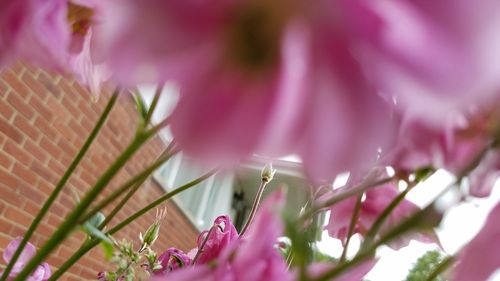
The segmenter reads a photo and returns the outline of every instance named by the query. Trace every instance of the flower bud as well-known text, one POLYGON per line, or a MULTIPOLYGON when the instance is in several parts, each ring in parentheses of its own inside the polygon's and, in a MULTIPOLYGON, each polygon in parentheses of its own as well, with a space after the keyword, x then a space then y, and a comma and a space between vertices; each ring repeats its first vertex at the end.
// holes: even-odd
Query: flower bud
POLYGON ((276 174, 276 170, 272 168, 272 163, 267 163, 269 164, 266 164, 261 173, 262 182, 263 181, 267 183, 269 182, 273 179, 275 172, 276 174))

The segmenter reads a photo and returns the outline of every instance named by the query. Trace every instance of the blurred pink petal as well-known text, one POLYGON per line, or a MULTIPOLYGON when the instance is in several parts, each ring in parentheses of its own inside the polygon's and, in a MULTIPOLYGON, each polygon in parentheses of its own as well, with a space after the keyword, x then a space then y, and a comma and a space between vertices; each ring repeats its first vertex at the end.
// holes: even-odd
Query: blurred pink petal
POLYGON ((18 1, 5 1, 0 8, 1 27, 0 32, 0 66, 20 59, 49 69, 64 70, 66 66, 71 31, 67 20, 68 2, 65 0, 22 0, 18 1))
POLYGON ((97 33, 101 48, 108 54, 114 80, 128 85, 140 82, 156 82, 171 79, 179 83, 181 94, 179 102, 172 116, 172 131, 180 146, 187 153, 206 162, 232 164, 255 152, 276 156, 297 153, 305 160, 308 176, 318 181, 330 180, 340 171, 352 170, 371 165, 377 159, 377 151, 389 144, 392 137, 391 109, 369 83, 354 48, 362 42, 376 40, 381 24, 371 6, 363 1, 318 1, 311 5, 302 0, 286 1, 233 1, 221 0, 208 4, 204 2, 174 2, 154 0, 150 1, 124 1, 119 8, 122 12, 105 20, 97 33))
POLYGON ((468 281, 472 280, 477 281, 485 281, 496 270, 500 268, 500 225, 497 220, 500 216, 500 202, 489 214, 484 226, 474 239, 466 245, 459 257, 458 263, 454 271, 454 276, 453 281, 468 281))
POLYGON ((500 36, 497 31, 500 26, 500 2, 493 0, 482 1, 479 6, 476 1, 467 0, 423 1, 372 1, 374 9, 383 23, 383 28, 378 41, 370 42, 375 44, 360 47, 363 53, 362 63, 385 95, 397 97, 396 101, 401 108, 428 122, 439 124, 452 112, 464 110, 472 105, 488 102, 497 91, 499 86, 498 76, 500 72, 500 67, 491 61, 498 61, 499 56, 497 51, 500 45, 500 36))
POLYGON ((71 72, 80 83, 87 87, 93 96, 98 96, 101 90, 101 84, 110 77, 106 70, 106 66, 103 64, 98 64, 93 61, 91 54, 92 30, 88 30, 86 34, 83 38, 83 41, 81 45, 81 48, 78 53, 72 53, 69 58, 69 64, 71 72))

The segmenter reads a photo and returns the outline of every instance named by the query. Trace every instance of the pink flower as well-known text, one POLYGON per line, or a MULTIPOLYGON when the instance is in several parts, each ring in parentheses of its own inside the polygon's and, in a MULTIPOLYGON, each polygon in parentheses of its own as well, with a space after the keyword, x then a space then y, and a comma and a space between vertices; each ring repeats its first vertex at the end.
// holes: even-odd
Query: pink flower
POLYGON ((170 248, 158 257, 158 260, 162 266, 162 269, 154 272, 156 274, 160 274, 173 271, 184 267, 190 266, 191 262, 192 262, 191 258, 186 255, 182 251, 175 248, 170 248))
POLYGON ((500 267, 500 225, 497 220, 500 216, 500 202, 490 213, 484 226, 475 238, 471 242, 467 244, 460 255, 457 267, 455 269, 453 281, 470 281, 468 280, 482 281, 487 280, 492 273, 500 267))
POLYGON ((163 276, 156 276, 151 279, 154 281, 165 280, 178 281, 182 280, 225 281, 283 281, 292 280, 292 274, 287 271, 287 267, 281 255, 275 248, 277 239, 282 233, 283 227, 279 216, 274 212, 282 206, 284 197, 282 192, 275 192, 264 203, 258 211, 254 221, 244 236, 232 241, 212 263, 200 264, 192 267, 180 269, 163 276))
POLYGON ((354 48, 363 42, 375 40, 381 26, 371 4, 364 1, 316 1, 312 3, 303 0, 283 1, 190 1, 186 2, 153 0, 149 1, 126 1, 119 8, 125 10, 122 17, 116 17, 104 24, 109 35, 104 45, 111 51, 109 61, 115 80, 128 85, 140 82, 154 82, 172 79, 180 83, 181 97, 172 118, 172 129, 181 149, 207 162, 232 163, 256 151, 264 154, 281 155, 297 152, 303 158, 309 175, 316 180, 329 180, 338 172, 368 166, 376 159, 378 147, 386 145, 391 138, 390 107, 378 96, 378 92, 368 81, 354 48))
MULTIPOLYGON (((382 186, 368 190, 365 194, 366 198, 362 201, 358 218, 355 226, 354 233, 358 233, 362 235, 366 234, 380 215, 385 209, 399 194, 394 182, 390 182, 382 186)), ((355 207, 357 198, 351 197, 332 206, 329 211, 331 211, 329 224, 325 227, 331 236, 342 240, 346 239, 347 233, 355 207)), ((387 219, 381 230, 382 233, 392 227, 396 226, 399 222, 408 217, 415 212, 418 211, 418 207, 410 201, 403 199, 391 213, 387 219)), ((391 247, 397 249, 407 246, 411 239, 417 239, 423 242, 437 242, 433 236, 418 234, 414 234, 402 238, 390 243, 391 247)), ((335 190, 334 194, 342 192, 346 189, 350 188, 355 181, 351 180, 346 187, 335 190)))
POLYGON ((203 264, 217 258, 225 248, 229 246, 232 242, 238 239, 238 234, 236 229, 227 215, 217 217, 214 221, 213 227, 211 231, 204 231, 199 235, 197 243, 198 249, 200 249, 206 239, 206 242, 203 248, 196 261, 196 264, 203 264))
MULTIPOLYGON (((22 252, 11 271, 9 274, 9 278, 13 278, 22 271, 25 266, 35 254, 36 250, 35 246, 28 242, 22 252)), ((41 263, 36 269, 27 279, 29 281, 44 281, 49 279, 51 275, 51 269, 47 263, 41 263)), ((9 263, 18 247, 23 237, 18 237, 9 243, 9 244, 4 251, 3 258, 6 263, 9 263)))
POLYGON ((5 66, 19 59, 24 60, 37 65, 51 69, 64 70, 66 66, 71 33, 69 24, 67 22, 68 8, 68 0, 20 0, 18 1, 3 1, 0 5, 0 67, 5 66))

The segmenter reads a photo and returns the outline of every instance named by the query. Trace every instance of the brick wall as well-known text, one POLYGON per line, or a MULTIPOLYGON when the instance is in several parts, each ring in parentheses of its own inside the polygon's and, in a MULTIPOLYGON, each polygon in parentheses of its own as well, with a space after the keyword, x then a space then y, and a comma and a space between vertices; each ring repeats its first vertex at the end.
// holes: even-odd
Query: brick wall
MULTIPOLYGON (((92 101, 90 94, 75 81, 66 77, 55 75, 19 63, 11 69, 0 72, 0 249, 3 250, 13 237, 22 235, 85 140, 108 100, 109 93, 102 94, 97 101, 92 101)), ((82 196, 117 155, 121 152, 131 139, 135 129, 136 119, 136 112, 130 97, 121 96, 114 108, 107 123, 52 208, 39 227, 31 241, 35 245, 39 246, 43 244, 75 204, 72 189, 82 196)), ((155 250, 160 251, 172 245, 186 251, 193 247, 197 232, 173 202, 165 203, 168 214, 162 225, 161 237, 155 246, 155 250)), ((112 189, 139 171, 153 161, 166 145, 158 138, 154 138, 125 166, 105 192, 108 195, 112 189)), ((61 280, 94 280, 97 272, 103 269, 103 256, 100 249, 95 249, 81 259, 61 280)), ((148 180, 134 196, 110 225, 123 219, 165 192, 152 180, 148 180)), ((68 258, 81 244, 85 236, 81 233, 75 231, 55 252, 48 260, 54 269, 68 258)), ((139 231, 144 231, 153 220, 155 215, 152 211, 117 234, 118 238, 125 237, 137 240, 139 231)))

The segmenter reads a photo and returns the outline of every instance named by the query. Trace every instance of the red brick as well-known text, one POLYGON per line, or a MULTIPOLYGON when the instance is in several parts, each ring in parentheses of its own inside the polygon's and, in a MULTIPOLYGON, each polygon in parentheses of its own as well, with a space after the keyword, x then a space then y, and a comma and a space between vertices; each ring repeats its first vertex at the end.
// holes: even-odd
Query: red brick
POLYGON ((18 160, 18 161, 26 166, 29 166, 31 162, 31 157, 20 147, 11 141, 7 140, 4 145, 4 151, 6 152, 12 157, 18 160))
POLYGON ((81 98, 78 92, 77 92, 71 87, 65 79, 61 79, 58 83, 58 86, 61 88, 64 93, 64 97, 74 104, 78 104, 78 100, 81 98))
POLYGON ((19 96, 12 92, 8 95, 7 100, 7 102, 12 106, 14 110, 25 116, 27 119, 31 120, 34 115, 34 110, 25 103, 19 96))
POLYGON ((27 98, 29 95, 29 90, 16 76, 12 71, 6 70, 1 73, 0 78, 13 89, 14 93, 15 94, 20 96, 23 98, 27 98))
POLYGON ((26 135, 34 141, 36 142, 39 138, 40 134, 36 128, 32 125, 29 122, 26 118, 20 115, 17 115, 14 120, 14 126, 20 130, 26 135))
POLYGON ((9 170, 13 163, 13 158, 9 156, 4 152, 0 150, 0 166, 4 167, 7 170, 9 170))
POLYGON ((54 159, 55 157, 57 160, 60 156, 62 152, 60 148, 55 145, 52 141, 45 137, 43 137, 40 142, 40 147, 45 150, 48 154, 52 155, 54 159))
POLYGON ((43 105, 37 96, 33 96, 30 98, 29 105, 35 110, 36 110, 38 114, 45 118, 46 120, 50 122, 52 120, 53 116, 52 112, 49 110, 47 106, 43 105))
POLYGON ((8 207, 5 212, 5 217, 12 221, 24 226, 29 226, 33 220, 33 216, 31 216, 26 213, 20 209, 16 209, 9 207, 8 207))
POLYGON ((30 170, 17 163, 16 163, 13 168, 12 170, 13 174, 17 176, 25 183, 31 186, 36 186, 37 182, 37 177, 35 173, 34 173, 30 170))
POLYGON ((23 136, 21 132, 12 125, 5 120, 1 118, 0 119, 0 132, 11 139, 15 142, 17 143, 21 143, 23 139, 23 136))
POLYGON ((49 96, 52 96, 57 98, 61 97, 62 93, 61 89, 56 85, 53 78, 52 78, 44 72, 40 72, 38 76, 38 81, 43 84, 46 89, 48 90, 49 96))
POLYGON ((57 139, 58 135, 57 133, 47 121, 39 116, 35 120, 34 125, 39 129, 41 133, 51 139, 57 139))
POLYGON ((33 156, 42 163, 43 163, 49 158, 48 153, 43 150, 36 144, 31 140, 28 139, 24 144, 24 148, 27 153, 33 156))
POLYGON ((14 111, 10 105, 6 103, 2 102, 0 102, 0 114, 8 120, 9 119, 10 119, 14 112, 14 111))
POLYGON ((46 87, 41 83, 38 80, 34 79, 33 74, 30 72, 26 72, 22 75, 21 79, 29 88, 41 98, 43 99, 48 95, 46 87))

